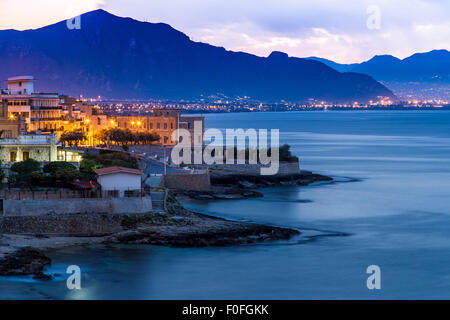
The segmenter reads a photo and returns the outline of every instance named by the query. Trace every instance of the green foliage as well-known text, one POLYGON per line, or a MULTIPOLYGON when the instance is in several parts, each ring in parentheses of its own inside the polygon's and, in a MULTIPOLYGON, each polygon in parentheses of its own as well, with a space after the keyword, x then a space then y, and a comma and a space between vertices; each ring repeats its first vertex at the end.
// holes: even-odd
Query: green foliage
POLYGON ((4 179, 6 175, 5 171, 4 171, 2 166, 2 162, 0 160, 0 181, 4 181, 2 180, 4 179))
POLYGON ((290 150, 290 146, 287 144, 285 144, 279 148, 279 159, 280 161, 284 161, 291 162, 298 161, 298 157, 292 155, 291 151, 290 150))
POLYGON ((94 159, 88 158, 83 157, 82 161, 80 163, 80 171, 81 179, 85 181, 90 181, 95 179, 96 175, 94 171, 98 169, 103 167, 103 165, 95 161, 94 159))
POLYGON ((82 141, 86 140, 86 135, 80 130, 77 130, 73 131, 67 131, 62 134, 60 138, 61 143, 62 142, 66 142, 69 146, 78 146, 78 144, 82 141))
POLYGON ((159 136, 156 132, 152 131, 131 131, 130 129, 116 128, 102 129, 96 136, 97 139, 106 144, 108 140, 112 143, 125 147, 130 144, 151 144, 160 140, 159 136))
MULTIPOLYGON (((237 159, 239 152, 245 151, 245 160, 248 161, 250 157, 250 153, 251 151, 256 153, 257 158, 260 159, 260 156, 261 152, 264 156, 267 153, 268 156, 271 156, 272 149, 271 148, 267 149, 256 149, 258 150, 246 148, 245 150, 239 149, 235 146, 234 149, 234 159, 237 159)), ((279 148, 279 161, 291 162, 298 161, 298 157, 292 155, 289 144, 285 144, 280 147, 279 148)), ((227 155, 226 150, 225 148, 223 152, 224 152, 225 157, 227 155)), ((214 156, 214 150, 213 149, 212 156, 214 156)))
MULTIPOLYGON (((80 173, 74 165, 68 162, 60 161, 52 162, 45 165, 43 169, 44 173, 50 174, 51 179, 49 180, 57 185, 66 185, 75 181, 81 177, 80 173)), ((43 181, 48 181, 44 177, 43 181)))
POLYGON ((76 171, 76 167, 72 164, 68 162, 62 161, 54 161, 56 162, 51 162, 47 164, 43 167, 43 171, 44 173, 48 173, 52 175, 54 175, 56 172, 57 171, 61 169, 75 169, 76 171))
POLYGON ((10 175, 8 181, 11 184, 21 186, 28 186, 31 182, 33 173, 40 172, 40 163, 35 160, 30 158, 30 159, 23 161, 14 163, 10 169, 14 174, 10 175))
POLYGON ((82 165, 80 164, 81 171, 89 173, 98 168, 103 167, 120 166, 124 167, 138 169, 138 163, 136 159, 127 154, 122 152, 107 151, 97 155, 87 154, 83 155, 82 165), (91 167, 92 171, 87 170, 91 167))
POLYGON ((103 167, 103 165, 98 163, 95 161, 91 159, 82 159, 82 160, 80 163, 80 171, 84 173, 94 173, 95 170, 103 167))
POLYGON ((11 171, 12 171, 18 174, 29 174, 29 175, 33 172, 40 171, 40 164, 39 162, 35 160, 30 158, 30 159, 23 161, 14 163, 11 167, 11 171))
POLYGON ((56 183, 67 184, 71 183, 79 179, 81 175, 79 171, 74 167, 73 168, 67 167, 64 167, 57 169, 52 176, 56 183))

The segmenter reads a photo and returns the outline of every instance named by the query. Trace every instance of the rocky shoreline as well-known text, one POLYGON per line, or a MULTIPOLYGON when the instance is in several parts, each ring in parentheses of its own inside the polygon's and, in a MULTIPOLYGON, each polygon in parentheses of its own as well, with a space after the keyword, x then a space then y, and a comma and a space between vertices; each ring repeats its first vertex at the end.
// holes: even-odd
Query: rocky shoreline
MULTIPOLYGON (((34 234, 20 235, 16 234, 4 235, 0 247, 0 275, 28 275, 33 274, 35 279, 50 280, 53 276, 43 273, 44 268, 51 263, 51 259, 45 255, 45 250, 75 245, 101 243, 106 244, 146 244, 177 247, 195 247, 235 245, 248 244, 257 242, 287 239, 300 234, 300 230, 242 222, 228 220, 192 212, 183 207, 174 196, 169 195, 167 205, 168 213, 164 215, 159 213, 120 215, 111 215, 111 220, 99 217, 104 224, 111 223, 114 231, 105 234, 103 230, 97 234, 93 233, 89 234, 81 233, 79 235, 66 233, 56 234, 43 231, 34 234), (120 229, 116 230, 119 222, 120 229)), ((77 214, 75 218, 67 215, 67 219, 78 219, 77 223, 84 218, 77 214)), ((50 215, 42 219, 53 219, 50 215)))
POLYGON ((178 199, 186 196, 190 198, 206 200, 221 199, 231 200, 263 196, 260 192, 253 190, 261 187, 280 186, 307 185, 317 181, 329 181, 333 178, 301 170, 301 173, 288 176, 268 176, 240 175, 216 172, 211 173, 212 192, 176 191, 167 198, 167 214, 154 213, 144 214, 90 216, 85 218, 78 216, 55 217, 51 215, 42 218, 39 224, 40 231, 25 235, 15 234, 4 235, 0 245, 0 275, 26 275, 33 274, 35 279, 44 280, 51 280, 53 276, 43 273, 45 267, 51 263, 51 259, 44 254, 46 249, 59 248, 67 246, 98 243, 113 244, 121 243, 132 244, 145 244, 178 247, 196 247, 238 245, 266 241, 272 241, 290 238, 300 234, 299 230, 228 220, 192 212, 183 207, 178 199), (98 218, 102 225, 102 231, 85 233, 64 231, 57 234, 41 229, 45 226, 51 227, 55 219, 59 220, 57 224, 61 227, 61 221, 66 219, 70 227, 80 228, 80 221, 86 221, 90 229, 98 218))
POLYGON ((303 170, 298 174, 275 176, 248 175, 231 173, 226 171, 211 170, 210 174, 211 188, 211 192, 199 191, 192 191, 174 190, 175 194, 179 197, 186 197, 197 200, 234 200, 258 197, 263 197, 263 193, 253 190, 267 187, 284 186, 305 186, 318 181, 331 181, 334 179, 325 175, 317 174, 303 170))

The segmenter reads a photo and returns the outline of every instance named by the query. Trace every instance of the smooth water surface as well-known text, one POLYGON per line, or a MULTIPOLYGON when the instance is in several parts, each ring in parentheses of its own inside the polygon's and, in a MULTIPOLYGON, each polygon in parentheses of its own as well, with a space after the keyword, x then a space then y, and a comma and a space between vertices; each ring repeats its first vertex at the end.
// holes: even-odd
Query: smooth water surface
POLYGON ((0 278, 0 298, 73 299, 272 299, 401 298, 405 299, 428 298, 450 298, 450 111, 362 111, 358 112, 311 112, 210 114, 206 116, 206 128, 280 128, 280 142, 291 144, 293 153, 301 157, 301 168, 333 176, 336 182, 315 184, 307 187, 281 187, 264 189, 265 198, 231 201, 193 201, 185 204, 197 211, 230 218, 297 228, 304 232, 299 237, 286 241, 232 247, 184 249, 149 246, 93 246, 52 251, 53 264, 47 271, 61 273, 53 282, 42 282, 26 277, 0 278), (82 291, 67 291, 65 268, 73 263, 82 268, 82 291), (377 264, 382 269, 381 290, 368 290, 366 286, 366 267, 377 264))

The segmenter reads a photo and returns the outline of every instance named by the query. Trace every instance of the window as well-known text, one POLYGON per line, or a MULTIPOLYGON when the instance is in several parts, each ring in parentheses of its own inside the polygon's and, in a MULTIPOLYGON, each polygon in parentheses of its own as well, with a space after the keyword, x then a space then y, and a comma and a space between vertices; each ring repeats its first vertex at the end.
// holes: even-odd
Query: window
POLYGON ((158 121, 157 125, 157 129, 160 129, 160 123, 158 121))
POLYGON ((153 129, 153 123, 150 123, 150 129, 153 129))
POLYGON ((5 133, 5 138, 11 138, 12 136, 12 131, 10 130, 6 130, 5 133))
POLYGON ((164 129, 167 129, 167 123, 164 123, 164 129))
POLYGON ((22 85, 22 82, 19 82, 19 87, 23 86, 22 85))
POLYGON ((30 155, 28 151, 24 151, 23 154, 23 159, 24 161, 29 159, 30 157, 29 158, 30 155))
POLYGON ((166 136, 164 136, 164 144, 167 144, 168 140, 168 137, 166 136))
POLYGON ((11 162, 15 162, 17 157, 17 153, 15 151, 11 151, 13 152, 10 152, 10 160, 11 162))

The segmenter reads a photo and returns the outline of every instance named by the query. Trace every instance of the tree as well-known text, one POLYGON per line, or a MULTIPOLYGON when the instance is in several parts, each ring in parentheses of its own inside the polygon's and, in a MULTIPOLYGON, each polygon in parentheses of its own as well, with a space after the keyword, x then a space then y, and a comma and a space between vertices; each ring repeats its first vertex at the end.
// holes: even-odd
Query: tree
POLYGON ((43 167, 43 171, 44 173, 48 173, 53 176, 54 175, 57 173, 55 172, 61 169, 76 170, 76 167, 72 164, 68 162, 62 161, 55 161, 47 164, 43 167))
POLYGON ((37 161, 33 159, 29 158, 29 159, 19 162, 14 163, 11 167, 10 170, 18 174, 30 174, 34 172, 40 171, 40 163, 37 161))
POLYGON ((80 173, 76 167, 72 164, 68 162, 62 161, 54 161, 56 162, 51 162, 45 165, 43 169, 44 173, 50 174, 50 180, 53 184, 58 185, 65 185, 75 181, 81 177, 80 173))
POLYGON ((66 142, 71 146, 75 145, 76 147, 82 141, 86 140, 86 135, 82 132, 80 129, 72 131, 67 131, 62 134, 59 141, 66 142))
POLYGON ((31 158, 24 161, 14 163, 10 169, 14 174, 9 177, 9 182, 13 184, 21 185, 28 185, 31 183, 32 177, 34 173, 40 172, 41 167, 39 162, 31 158))
POLYGON ((290 146, 287 144, 283 144, 279 149, 279 157, 280 161, 294 162, 299 160, 298 159, 296 156, 293 156, 290 150, 290 146))
POLYGON ((80 171, 86 173, 93 172, 96 168, 115 166, 119 166, 131 168, 138 168, 138 164, 136 158, 129 155, 127 153, 111 151, 102 151, 99 155, 89 154, 84 154, 82 162, 80 164, 80 171))
POLYGON ((112 128, 108 129, 104 129, 97 133, 96 138, 100 141, 106 143, 108 140, 116 145, 120 145, 124 147, 130 144, 151 144, 155 142, 160 140, 160 136, 156 132, 152 131, 131 131, 130 129, 116 128, 112 128))
POLYGON ((3 169, 2 163, 0 160, 0 182, 3 181, 4 177, 5 179, 6 174, 4 170, 3 169))

